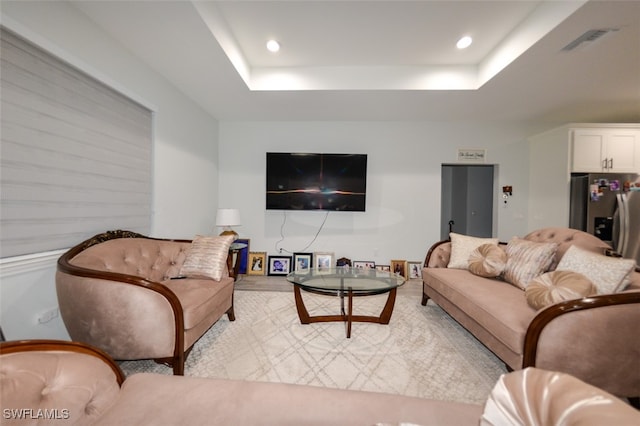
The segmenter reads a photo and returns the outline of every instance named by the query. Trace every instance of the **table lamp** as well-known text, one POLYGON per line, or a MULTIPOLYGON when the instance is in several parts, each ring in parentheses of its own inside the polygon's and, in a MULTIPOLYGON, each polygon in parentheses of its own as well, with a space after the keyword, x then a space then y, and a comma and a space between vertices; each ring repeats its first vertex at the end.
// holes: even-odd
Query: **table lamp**
POLYGON ((234 235, 234 240, 238 238, 238 234, 232 228, 232 226, 240 226, 241 224, 239 210, 235 209, 218 209, 216 219, 216 226, 224 228, 220 235, 234 235))

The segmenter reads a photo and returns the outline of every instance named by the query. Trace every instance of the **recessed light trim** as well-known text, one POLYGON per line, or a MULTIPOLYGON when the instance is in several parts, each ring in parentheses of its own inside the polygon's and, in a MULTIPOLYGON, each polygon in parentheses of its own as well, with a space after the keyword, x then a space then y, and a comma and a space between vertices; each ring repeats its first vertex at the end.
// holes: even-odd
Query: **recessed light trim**
POLYGON ((266 46, 269 51, 274 53, 279 51, 280 49, 280 45, 278 41, 272 39, 267 41, 266 46))
POLYGON ((468 47, 472 44, 473 40, 472 37, 468 36, 462 36, 464 37, 460 38, 456 44, 456 47, 459 49, 464 49, 468 47))

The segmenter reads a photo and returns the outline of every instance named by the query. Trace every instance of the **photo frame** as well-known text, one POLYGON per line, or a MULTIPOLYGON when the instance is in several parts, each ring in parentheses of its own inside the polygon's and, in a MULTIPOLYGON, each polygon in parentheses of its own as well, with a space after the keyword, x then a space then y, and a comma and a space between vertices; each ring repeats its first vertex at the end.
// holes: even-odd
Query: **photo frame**
POLYGON ((402 276, 406 279, 407 279, 407 261, 405 260, 391 260, 390 265, 391 272, 398 274, 402 276))
POLYGON ((409 262, 408 263, 408 279, 421 279, 422 277, 422 262, 416 261, 411 261, 409 262))
POLYGON ((292 256, 268 256, 268 275, 272 276, 276 275, 279 276, 283 276, 287 275, 291 272, 292 260, 292 256))
POLYGON ((374 261, 353 261, 353 268, 356 269, 375 269, 376 266, 374 261))
POLYGON ((238 274, 247 274, 248 264, 248 257, 250 250, 250 239, 236 239, 233 243, 239 243, 246 244, 246 247, 239 250, 237 255, 238 257, 237 261, 239 265, 238 270, 238 274))
POLYGON ((350 267, 352 266, 352 262, 349 258, 343 257, 342 257, 336 260, 336 267, 350 267))
POLYGON ((248 266, 247 275, 265 275, 266 269, 266 252, 249 252, 248 256, 247 265, 248 266))
POLYGON ((334 252, 316 252, 313 254, 314 268, 315 270, 321 273, 325 271, 329 271, 330 269, 334 267, 334 252))
POLYGON ((298 252, 293 254, 293 271, 300 271, 311 270, 313 267, 313 253, 298 252))
POLYGON ((391 268, 390 269, 390 265, 376 265, 376 270, 384 272, 390 272, 391 268))

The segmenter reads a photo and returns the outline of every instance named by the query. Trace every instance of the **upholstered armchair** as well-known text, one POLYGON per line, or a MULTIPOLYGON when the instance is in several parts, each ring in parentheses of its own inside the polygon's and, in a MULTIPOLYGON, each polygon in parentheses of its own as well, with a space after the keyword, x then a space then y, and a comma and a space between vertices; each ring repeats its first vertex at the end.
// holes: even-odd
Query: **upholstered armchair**
POLYGON ((230 321, 234 320, 233 300, 234 280, 229 274, 227 264, 228 250, 233 237, 197 237, 193 240, 172 240, 151 238, 128 231, 111 231, 95 236, 72 248, 59 258, 56 279, 56 287, 61 316, 72 340, 86 343, 101 349, 117 360, 151 359, 171 366, 175 375, 183 375, 185 359, 196 341, 226 313, 230 321))

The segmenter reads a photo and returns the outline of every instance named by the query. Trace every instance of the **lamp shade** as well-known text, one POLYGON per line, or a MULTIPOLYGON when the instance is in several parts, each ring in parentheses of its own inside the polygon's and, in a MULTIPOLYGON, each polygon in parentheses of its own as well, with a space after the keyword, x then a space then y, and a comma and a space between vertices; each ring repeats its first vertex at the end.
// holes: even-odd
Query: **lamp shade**
POLYGON ((218 209, 216 219, 216 226, 222 227, 239 226, 241 225, 239 210, 235 209, 218 209))

